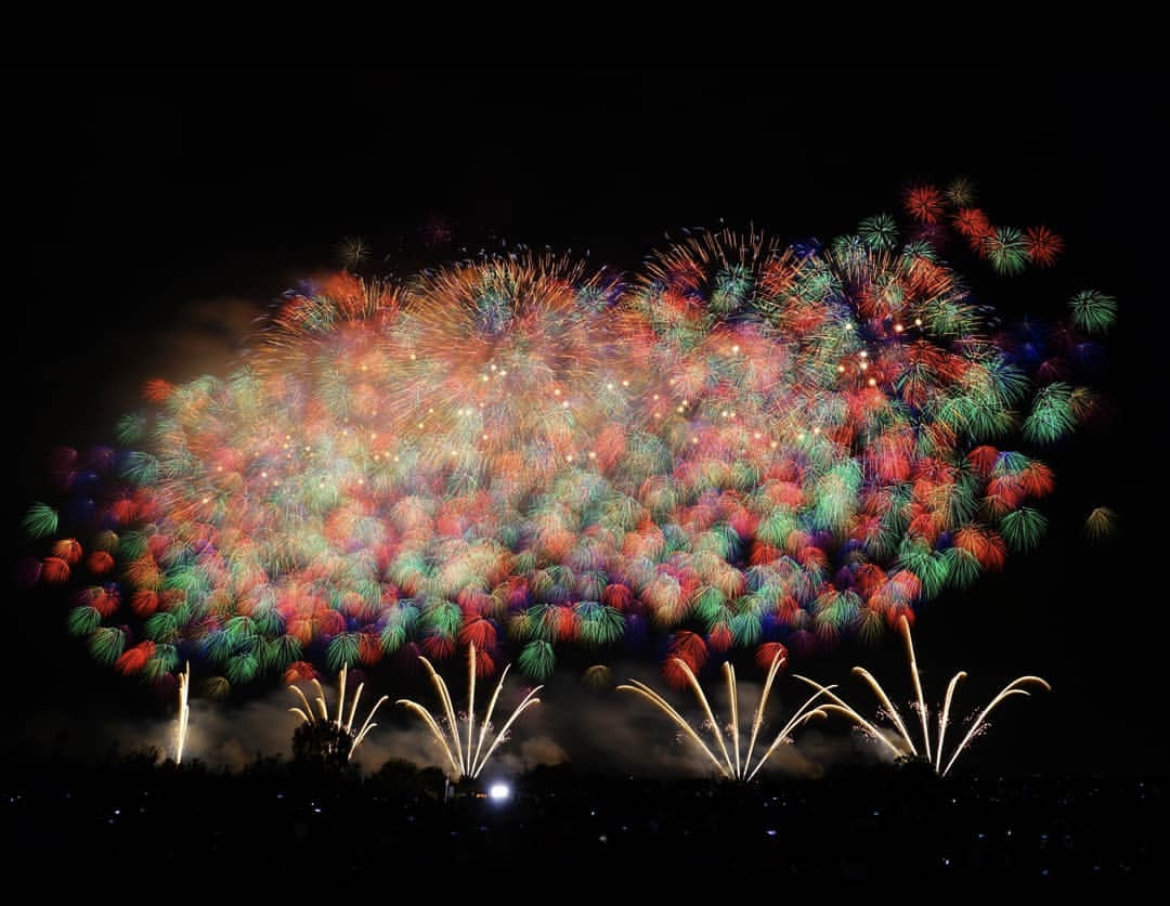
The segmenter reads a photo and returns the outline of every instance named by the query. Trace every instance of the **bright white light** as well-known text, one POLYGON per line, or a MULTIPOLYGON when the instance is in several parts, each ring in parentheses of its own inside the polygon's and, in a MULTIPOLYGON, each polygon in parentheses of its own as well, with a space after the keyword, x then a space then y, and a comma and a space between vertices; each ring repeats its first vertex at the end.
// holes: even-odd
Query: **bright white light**
POLYGON ((496 782, 491 784, 488 790, 488 798, 495 802, 502 802, 508 800, 511 796, 511 789, 508 784, 501 782, 496 782))

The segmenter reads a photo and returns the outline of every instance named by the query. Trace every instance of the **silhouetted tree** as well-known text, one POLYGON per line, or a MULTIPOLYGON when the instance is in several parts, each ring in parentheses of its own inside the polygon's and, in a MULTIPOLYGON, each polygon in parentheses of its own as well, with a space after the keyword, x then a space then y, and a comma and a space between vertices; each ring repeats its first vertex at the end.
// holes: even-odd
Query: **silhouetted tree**
POLYGON ((320 720, 301 723, 294 732, 292 744, 294 763, 298 766, 344 772, 349 766, 349 758, 353 743, 353 735, 333 721, 320 720))

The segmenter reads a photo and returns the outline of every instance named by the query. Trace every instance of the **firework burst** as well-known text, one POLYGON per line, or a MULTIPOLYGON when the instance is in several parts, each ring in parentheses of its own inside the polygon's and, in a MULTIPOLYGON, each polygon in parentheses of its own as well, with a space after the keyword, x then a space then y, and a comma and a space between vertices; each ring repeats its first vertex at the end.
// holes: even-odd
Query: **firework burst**
POLYGON ((31 505, 23 529, 38 551, 30 576, 68 596, 67 627, 94 658, 128 676, 159 682, 196 660, 220 695, 279 676, 450 659, 475 647, 479 676, 508 660, 533 681, 545 682, 567 648, 583 649, 596 661, 669 649, 674 682, 688 684, 674 657, 696 674, 715 654, 782 644, 796 655, 857 639, 874 642, 923 602, 973 583, 1042 543, 1054 478, 1041 453, 1076 431, 1097 407, 1076 371, 1087 333, 1106 334, 1118 307, 1112 297, 1089 289, 1072 297, 1068 325, 1007 327, 940 254, 951 228, 999 274, 1054 262, 1059 236, 994 224, 964 191, 914 184, 902 198, 908 224, 882 213, 830 242, 783 245, 758 231, 697 234, 652 254, 639 272, 621 277, 553 255, 516 254, 454 264, 399 281, 363 279, 348 271, 315 279, 281 297, 249 357, 227 376, 148 385, 144 409, 118 422, 118 446, 54 456, 51 477, 67 499, 31 505))

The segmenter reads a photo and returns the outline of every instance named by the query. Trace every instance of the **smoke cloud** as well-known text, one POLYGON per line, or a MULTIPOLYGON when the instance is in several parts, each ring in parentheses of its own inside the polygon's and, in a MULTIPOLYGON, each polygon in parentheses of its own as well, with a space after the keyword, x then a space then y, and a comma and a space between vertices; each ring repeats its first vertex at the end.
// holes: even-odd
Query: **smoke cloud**
MULTIPOLYGON (((691 724, 718 757, 722 757, 695 695, 688 689, 672 689, 650 664, 631 662, 613 666, 610 685, 598 688, 583 681, 580 674, 558 673, 538 691, 539 703, 522 712, 485 767, 483 776, 516 775, 540 766, 570 765, 581 773, 672 778, 717 776, 716 764, 667 715, 637 694, 617 690, 615 685, 638 679, 661 693, 691 724)), ((286 688, 242 704, 192 697, 184 759, 235 772, 260 759, 292 758, 292 736, 302 719, 289 710, 302 702, 286 688)), ((404 695, 369 682, 358 703, 353 726, 360 726, 383 693, 389 696, 372 716, 374 726, 352 756, 363 773, 372 774, 389 761, 400 760, 422 767, 448 768, 445 751, 421 719, 396 702, 406 696, 416 701, 443 723, 438 695, 429 687, 404 695)), ((153 749, 162 757, 175 757, 176 720, 105 718, 99 709, 81 716, 42 711, 27 734, 38 747, 86 759, 153 749)), ((889 760, 888 750, 835 719, 809 721, 794 731, 791 743, 778 746, 759 773, 760 777, 818 777, 833 765, 889 760)), ((808 690, 780 678, 772 688, 753 758, 754 765, 808 694, 808 690)), ((510 672, 500 694, 486 741, 487 747, 531 687, 522 677, 510 672)), ((730 703, 722 675, 705 678, 704 692, 730 746, 730 703)), ((738 682, 742 756, 746 754, 750 729, 762 686, 749 680, 738 682)), ((440 664, 460 718, 461 740, 466 743, 465 711, 467 703, 465 673, 440 664)), ((498 674, 476 684, 476 734, 498 680, 498 674)), ((329 714, 335 714, 337 685, 324 683, 329 714)), ((345 703, 347 715, 355 694, 352 685, 345 703)))

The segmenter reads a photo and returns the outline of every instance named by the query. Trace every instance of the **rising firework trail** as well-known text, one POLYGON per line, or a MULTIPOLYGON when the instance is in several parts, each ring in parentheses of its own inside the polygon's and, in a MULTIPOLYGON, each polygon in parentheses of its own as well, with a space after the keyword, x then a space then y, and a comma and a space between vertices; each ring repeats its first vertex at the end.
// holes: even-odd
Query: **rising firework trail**
POLYGON ((402 699, 397 702, 420 717, 441 746, 454 780, 477 778, 490 758, 507 738, 513 723, 528 708, 540 702, 536 695, 544 687, 538 686, 530 690, 513 710, 499 731, 495 734, 492 719, 510 664, 503 669, 477 733, 475 705, 477 666, 475 644, 469 646, 468 663, 468 706, 461 722, 457 717, 454 704, 445 681, 426 657, 420 657, 439 696, 442 710, 440 719, 423 706, 411 700, 402 699), (461 738, 460 722, 465 729, 465 738, 461 738))
POLYGON ((190 678, 190 662, 185 665, 184 671, 178 676, 178 709, 176 725, 175 758, 175 764, 181 764, 186 742, 190 712, 188 701, 190 678))
POLYGON ((708 728, 718 748, 718 755, 690 722, 661 695, 643 682, 632 679, 630 685, 618 685, 617 690, 633 692, 649 701, 667 715, 684 734, 698 746, 726 779, 751 781, 780 745, 792 743, 791 732, 812 718, 827 716, 822 707, 813 707, 814 702, 823 695, 831 694, 832 687, 823 688, 803 703, 776 735, 768 747, 753 764, 753 756, 769 696, 776 676, 786 661, 786 654, 779 648, 772 659, 754 715, 745 754, 741 733, 737 682, 733 665, 729 661, 723 664, 731 716, 726 737, 697 678, 683 659, 676 659, 676 667, 682 672, 701 706, 705 719, 703 725, 708 728))
POLYGON ((899 758, 920 758, 931 765, 938 776, 946 776, 973 739, 988 728, 987 720, 993 710, 1004 701, 1016 695, 1031 695, 1025 687, 1036 686, 1050 692, 1051 685, 1041 677, 1030 675, 1018 677, 1001 689, 975 717, 966 733, 943 765, 944 751, 952 704, 958 684, 967 677, 966 671, 959 671, 949 681, 937 723, 937 740, 932 748, 929 725, 929 712, 924 696, 911 636, 909 621, 903 616, 898 624, 905 640, 915 698, 913 708, 919 715, 922 731, 920 751, 898 709, 875 677, 863 667, 854 667, 853 672, 864 680, 876 695, 882 707, 881 713, 886 715, 897 732, 893 740, 877 726, 832 691, 832 686, 826 687, 815 681, 800 675, 795 676, 830 699, 830 703, 819 706, 823 712, 842 714, 899 758))

